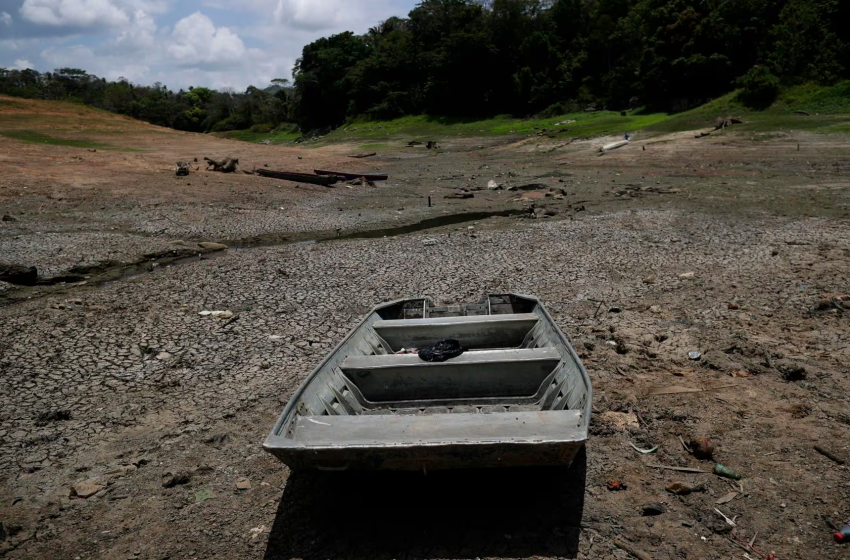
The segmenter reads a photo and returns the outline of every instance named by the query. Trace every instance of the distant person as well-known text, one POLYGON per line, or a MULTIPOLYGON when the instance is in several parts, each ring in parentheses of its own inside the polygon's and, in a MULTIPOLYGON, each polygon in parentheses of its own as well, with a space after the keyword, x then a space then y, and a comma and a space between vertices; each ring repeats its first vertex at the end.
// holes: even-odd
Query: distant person
POLYGON ((630 140, 630 135, 627 133, 625 133, 625 140, 628 141, 630 140))

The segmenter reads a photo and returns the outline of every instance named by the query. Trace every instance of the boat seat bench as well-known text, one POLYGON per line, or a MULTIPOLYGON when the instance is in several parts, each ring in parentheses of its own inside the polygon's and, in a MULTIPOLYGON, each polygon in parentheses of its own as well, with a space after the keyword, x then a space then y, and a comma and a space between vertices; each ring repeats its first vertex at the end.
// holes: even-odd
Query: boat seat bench
POLYGON ((533 442, 583 440, 586 436, 582 424, 582 412, 577 410, 518 412, 496 414, 377 415, 341 416, 299 416, 296 421, 292 437, 297 444, 309 447, 364 445, 381 445, 471 442, 533 442))
POLYGON ((458 340, 464 348, 515 348, 521 345, 526 335, 540 319, 535 313, 523 314, 482 315, 451 317, 399 320, 377 320, 372 325, 373 330, 396 351, 405 348, 423 348, 431 345, 442 339, 449 338, 458 340))
POLYGON ((425 362, 416 354, 393 355, 349 356, 340 365, 341 370, 369 402, 380 402, 413 400, 534 396, 562 359, 556 348, 538 348, 531 349, 487 350, 468 352, 444 362, 425 362))

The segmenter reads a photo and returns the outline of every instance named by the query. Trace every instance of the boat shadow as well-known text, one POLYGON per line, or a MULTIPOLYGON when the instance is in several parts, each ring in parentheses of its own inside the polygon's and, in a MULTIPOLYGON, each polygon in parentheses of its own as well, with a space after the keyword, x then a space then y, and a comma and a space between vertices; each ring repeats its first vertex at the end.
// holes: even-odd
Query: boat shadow
POLYGON ((288 480, 271 530, 265 555, 266 560, 336 558, 401 559, 554 556, 572 558, 577 556, 581 521, 583 516, 586 477, 586 454, 582 448, 570 468, 526 468, 414 473, 384 472, 318 473, 293 473, 288 480))

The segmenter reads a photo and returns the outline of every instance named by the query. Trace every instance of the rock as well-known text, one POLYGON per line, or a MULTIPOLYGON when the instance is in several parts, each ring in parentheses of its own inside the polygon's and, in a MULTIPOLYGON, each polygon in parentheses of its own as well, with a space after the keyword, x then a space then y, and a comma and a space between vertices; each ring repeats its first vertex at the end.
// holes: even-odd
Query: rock
POLYGON ((694 487, 686 483, 680 482, 673 482, 666 487, 666 490, 671 493, 677 495, 686 495, 690 494, 695 491, 694 487))
POLYGON ((731 302, 727 304, 727 308, 730 310, 739 310, 740 308, 738 304, 734 302, 731 302))
POLYGON ((682 274, 681 275, 680 273, 679 278, 684 279, 691 279, 695 277, 695 273, 693 272, 687 272, 682 274))
POLYGON ((689 360, 695 361, 699 361, 702 357, 702 356, 701 352, 697 351, 690 351, 692 352, 688 352, 688 356, 689 360))
POLYGON ((204 443, 214 446, 219 446, 223 444, 228 441, 229 437, 228 433, 218 433, 220 434, 215 434, 211 436, 204 440, 204 443))
POLYGON ((648 277, 643 279, 643 283, 648 284, 655 284, 656 282, 656 278, 654 277, 648 277))
POLYGON ((705 437, 693 438, 689 443, 689 446, 695 458, 702 460, 712 460, 715 449, 714 443, 705 437))
POLYGON ((507 190, 514 191, 527 191, 534 190, 549 189, 548 185, 540 183, 533 183, 517 186, 512 186, 507 190))
POLYGON ((191 477, 190 473, 184 471, 176 472, 172 472, 168 471, 162 475, 161 481, 163 488, 171 488, 178 485, 186 484, 190 481, 191 477))
POLYGON ((667 512, 667 508, 663 505, 658 503, 648 503, 642 506, 642 516, 655 516, 660 515, 667 512))
POLYGON ((805 367, 798 363, 788 360, 780 360, 775 362, 775 367, 782 375, 786 381, 800 381, 806 379, 807 373, 805 367))
POLYGON ((201 242, 197 245, 203 249, 211 251, 219 251, 229 249, 226 245, 220 243, 208 242, 201 242))
POLYGON ((632 412, 627 413, 623 413, 611 411, 606 412, 593 416, 593 418, 597 419, 604 424, 618 430, 623 431, 629 428, 639 428, 639 422, 636 415, 632 412))
POLYGON ((10 213, 5 213, 2 218, 3 223, 4 222, 16 222, 18 218, 13 217, 10 213))
POLYGON ((236 481, 235 485, 237 489, 243 491, 252 489, 251 481, 246 478, 241 478, 236 481))
POLYGON ((105 487, 93 479, 89 479, 75 484, 71 487, 69 497, 76 497, 86 499, 94 495, 105 487))
POLYGON ((8 263, 4 263, 0 262, 0 281, 19 285, 32 286, 36 284, 38 280, 38 275, 37 268, 33 266, 29 267, 8 263))
POLYGON ((172 358, 173 357, 171 353, 165 352, 159 352, 161 353, 157 354, 156 359, 161 360, 168 360, 172 358))
POLYGON ((654 306, 650 306, 649 311, 655 314, 658 314, 662 312, 662 311, 661 307, 657 305, 652 305, 654 306))
POLYGON ((111 476, 121 476, 129 474, 136 471, 138 467, 132 464, 130 465, 122 465, 116 468, 106 472, 105 474, 111 476))
POLYGON ((723 352, 716 350, 712 350, 705 353, 702 357, 702 361, 711 369, 728 373, 729 372, 743 370, 744 368, 741 364, 729 358, 729 356, 723 352))
POLYGON ((422 240, 422 242, 424 246, 434 246, 438 244, 439 242, 435 239, 431 238, 427 238, 422 240))

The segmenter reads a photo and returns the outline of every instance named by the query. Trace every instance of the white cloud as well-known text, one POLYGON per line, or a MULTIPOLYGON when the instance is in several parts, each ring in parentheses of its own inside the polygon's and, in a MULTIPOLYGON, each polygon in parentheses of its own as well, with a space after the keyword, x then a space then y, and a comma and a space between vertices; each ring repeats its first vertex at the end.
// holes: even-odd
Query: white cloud
POLYGON ((278 0, 277 6, 274 12, 275 20, 279 23, 298 28, 310 30, 328 29, 336 26, 340 15, 344 8, 344 4, 339 0, 326 0, 322 1, 308 0, 278 0))
POLYGON ((12 66, 13 69, 21 70, 34 68, 34 65, 27 60, 23 59, 15 60, 12 66))
POLYGON ((13 19, 12 21, 12 17, 8 12, 2 11, 4 12, 0 12, 0 22, 6 25, 7 26, 11 26, 13 19))
POLYGON ((220 66, 233 64, 239 62, 246 53, 245 45, 240 38, 226 27, 216 28, 212 21, 200 12, 196 12, 178 21, 175 25, 172 33, 173 43, 168 46, 168 52, 174 61, 181 65, 189 66, 198 65, 220 66))
POLYGON ((23 18, 35 24, 54 26, 89 27, 99 26, 116 27, 128 24, 130 20, 128 14, 109 0, 25 0, 19 11, 23 18))
POLYGON ((120 49, 127 49, 131 50, 140 49, 150 49, 156 46, 157 43, 155 35, 157 31, 157 26, 153 18, 140 8, 134 12, 132 25, 124 28, 111 46, 120 49))

